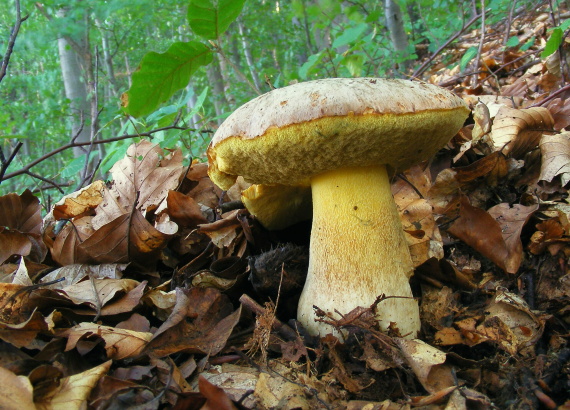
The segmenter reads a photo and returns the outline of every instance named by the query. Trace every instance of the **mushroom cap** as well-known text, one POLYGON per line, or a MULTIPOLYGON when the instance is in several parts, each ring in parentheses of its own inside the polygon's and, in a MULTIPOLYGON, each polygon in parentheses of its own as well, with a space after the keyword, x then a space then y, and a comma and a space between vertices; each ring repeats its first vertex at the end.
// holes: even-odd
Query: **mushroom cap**
POLYGON ((217 130, 208 149, 210 179, 223 189, 228 189, 240 174, 248 183, 297 185, 322 172, 347 166, 387 165, 391 171, 399 172, 434 155, 462 126, 470 110, 463 100, 445 89, 427 83, 393 79, 365 78, 331 78, 300 83, 273 90, 250 101, 233 112, 217 130))

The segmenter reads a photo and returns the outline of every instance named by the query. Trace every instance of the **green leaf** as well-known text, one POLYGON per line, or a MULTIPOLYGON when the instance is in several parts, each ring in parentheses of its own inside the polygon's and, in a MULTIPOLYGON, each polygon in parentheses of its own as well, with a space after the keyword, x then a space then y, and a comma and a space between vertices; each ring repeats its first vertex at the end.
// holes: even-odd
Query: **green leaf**
POLYGON ((364 23, 360 23, 353 27, 351 27, 343 31, 343 33, 335 39, 332 45, 333 48, 338 48, 354 42, 361 37, 363 33, 368 29, 368 25, 364 23))
POLYGON ((175 43, 164 53, 150 52, 143 57, 140 68, 132 77, 132 87, 121 97, 126 113, 136 117, 144 116, 156 110, 159 105, 167 101, 174 93, 188 85, 190 77, 199 67, 209 64, 212 60, 212 51, 205 45, 198 42, 192 41, 187 43, 180 42, 175 43))
POLYGON ((186 116, 187 119, 190 118, 196 114, 200 110, 201 110, 207 95, 208 91, 208 87, 205 87, 201 94, 196 98, 196 101, 194 105, 190 111, 186 116))
POLYGON ((526 51, 531 47, 533 46, 536 40, 536 37, 534 36, 530 38, 524 45, 520 47, 520 51, 526 51))
POLYGON ((468 63, 476 56, 478 52, 478 48, 474 46, 468 49, 462 57, 460 63, 460 69, 462 73, 465 69, 468 63))
POLYGON ((298 73, 300 77, 304 80, 307 79, 310 73, 314 68, 318 64, 321 62, 323 55, 323 51, 319 52, 319 53, 311 55, 303 65, 299 68, 298 73))
POLYGON ((506 44, 506 48, 507 46, 509 48, 518 46, 520 42, 518 37, 516 36, 510 37, 506 44))
POLYGON ((548 57, 557 51, 562 42, 563 36, 563 32, 561 28, 557 27, 552 30, 552 33, 547 41, 544 49, 541 54, 541 58, 544 59, 548 57))
POLYGON ((191 0, 188 9, 188 21, 190 26, 194 33, 208 40, 216 40, 240 14, 246 1, 244 0, 191 0))
POLYGON ((360 55, 349 55, 344 57, 341 63, 347 68, 350 73, 352 77, 357 77, 361 76, 363 64, 364 64, 364 56, 360 55))

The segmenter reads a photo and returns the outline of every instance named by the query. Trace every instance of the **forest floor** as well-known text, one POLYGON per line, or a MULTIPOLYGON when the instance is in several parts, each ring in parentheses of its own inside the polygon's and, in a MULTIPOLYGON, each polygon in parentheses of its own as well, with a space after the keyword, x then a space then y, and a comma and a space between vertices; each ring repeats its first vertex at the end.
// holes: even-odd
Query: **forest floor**
POLYGON ((188 170, 179 151, 164 151, 146 140, 130 147, 129 154, 112 168, 113 185, 98 181, 60 201, 43 219, 39 202, 29 191, 0 197, 0 239, 0 375, 2 408, 124 408, 344 408, 355 409, 570 408, 570 206, 567 187, 570 177, 570 70, 570 50, 566 26, 560 49, 546 58, 540 57, 557 24, 548 13, 538 12, 466 33, 427 62, 417 77, 454 91, 473 108, 467 124, 431 162, 413 167, 391 185, 416 269, 410 284, 420 303, 422 329, 418 339, 403 339, 396 328, 384 333, 371 318, 374 305, 335 322, 347 338, 306 336, 293 319, 306 265, 311 223, 300 223, 281 232, 266 232, 244 208, 231 209, 242 185, 223 193, 207 177, 207 164, 194 163, 188 170))

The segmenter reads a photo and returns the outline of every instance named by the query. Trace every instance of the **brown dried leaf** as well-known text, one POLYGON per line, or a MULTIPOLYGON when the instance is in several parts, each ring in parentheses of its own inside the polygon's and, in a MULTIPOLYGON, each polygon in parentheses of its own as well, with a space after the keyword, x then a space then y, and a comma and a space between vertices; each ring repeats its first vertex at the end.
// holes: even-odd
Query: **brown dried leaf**
POLYGON ((525 109, 516 109, 504 107, 498 111, 493 124, 492 130, 490 134, 496 149, 501 151, 505 155, 510 155, 516 158, 521 158, 528 152, 538 146, 540 139, 544 133, 553 130, 554 121, 548 109, 541 107, 536 107, 525 109))
POLYGON ((111 264, 89 265, 77 264, 75 265, 70 265, 59 268, 42 277, 39 283, 44 283, 59 280, 57 283, 50 285, 50 289, 63 289, 76 283, 78 283, 89 277, 96 279, 101 279, 105 278, 114 279, 119 279, 122 277, 122 273, 126 268, 128 264, 111 264))
POLYGON ((91 392, 95 387, 101 377, 107 373, 111 365, 111 361, 106 362, 89 370, 68 377, 62 378, 56 391, 49 397, 43 397, 40 401, 36 401, 37 409, 42 410, 63 408, 71 410, 79 410, 87 407, 87 400, 91 392))
POLYGON ((119 293, 127 293, 138 286, 140 286, 139 282, 131 279, 94 279, 81 281, 65 288, 57 292, 73 303, 77 305, 85 304, 95 309, 101 308, 113 299, 119 293))
POLYGON ((475 124, 472 133, 472 137, 473 141, 477 141, 482 137, 490 132, 491 128, 491 115, 489 109, 486 104, 480 102, 475 105, 473 112, 473 115, 475 124))
POLYGON ((27 376, 18 376, 9 370, 8 370, 0 366, 0 384, 2 387, 2 397, 0 407, 7 410, 13 409, 24 410, 35 410, 33 388, 32 384, 27 376))
POLYGON ((27 235, 17 231, 7 230, 1 227, 0 228, 0 264, 4 263, 7 260, 13 255, 26 256, 30 255, 32 248, 32 243, 27 235))
POLYGON ((508 204, 500 204, 492 208, 488 212, 482 209, 471 206, 467 197, 463 196, 461 200, 460 217, 446 230, 491 260, 499 267, 509 273, 516 273, 522 260, 522 244, 520 240, 520 234, 524 225, 532 213, 537 209, 538 205, 526 207, 516 204, 511 208, 508 204))
POLYGON ((425 196, 431 187, 429 171, 420 166, 414 166, 404 174, 406 180, 400 178, 393 183, 391 188, 399 213, 412 258, 414 268, 433 257, 439 259, 443 258, 443 245, 441 236, 433 214, 433 209, 426 199, 419 197, 418 192, 425 196))
POLYGON ((52 210, 52 214, 55 220, 76 218, 85 215, 90 215, 93 211, 103 200, 102 193, 105 186, 104 181, 98 180, 83 188, 62 198, 52 210))
POLYGON ((519 296, 509 292, 499 291, 485 310, 486 314, 486 319, 477 329, 481 335, 495 342, 498 346, 512 355, 516 354, 525 348, 534 345, 543 333, 544 328, 544 324, 530 309, 524 300, 519 296))
POLYGON ((235 210, 222 215, 222 218, 212 223, 200 225, 199 228, 199 232, 208 235, 216 247, 220 248, 229 247, 238 235, 238 232, 241 228, 241 223, 238 218, 238 215, 244 210, 235 210))
POLYGON ((166 199, 168 191, 176 189, 183 171, 181 151, 178 150, 163 158, 163 150, 157 145, 144 140, 136 144, 131 145, 127 151, 126 157, 115 164, 110 171, 113 177, 114 184, 111 188, 104 190, 104 200, 96 209, 97 214, 92 221, 94 228, 97 229, 109 223, 122 215, 131 211, 137 192, 139 193, 137 207, 142 212, 154 210, 166 199))
POLYGON ((237 410, 232 401, 227 396, 223 389, 211 383, 203 376, 199 376, 199 389, 201 394, 207 399, 205 404, 201 408, 201 410, 237 410))
POLYGON ((208 223, 208 221, 202 213, 200 205, 191 197, 175 191, 169 191, 168 193, 167 200, 168 212, 172 220, 182 227, 187 228, 194 228, 198 225, 208 223))
POLYGON ((549 103, 547 107, 551 113, 555 121, 554 128, 555 130, 568 129, 567 127, 570 125, 570 104, 567 100, 560 98, 556 98, 549 103))
POLYGON ((159 255, 160 251, 166 244, 170 236, 155 229, 142 215, 139 211, 135 210, 131 218, 129 214, 125 214, 106 224, 77 247, 90 258, 82 263, 120 263, 135 262, 142 266, 152 264, 159 255))
POLYGON ((66 352, 76 347, 81 340, 94 336, 102 338, 105 343, 105 350, 109 359, 120 360, 126 358, 139 356, 138 355, 152 338, 152 333, 146 332, 137 332, 129 330, 89 323, 84 322, 71 328, 61 335, 68 338, 65 350, 66 352))
POLYGON ((503 239, 508 251, 508 258, 505 262, 505 270, 510 273, 517 273, 523 256, 523 249, 520 237, 522 230, 524 226, 532 215, 538 208, 538 204, 529 206, 524 206, 519 204, 515 204, 511 207, 509 204, 503 203, 490 208, 488 212, 498 223, 501 230, 503 239))
POLYGON ((555 135, 544 135, 540 141, 540 147, 542 158, 541 170, 539 179, 550 182, 559 174, 561 178, 561 185, 564 186, 570 181, 570 131, 555 135))
POLYGON ((41 210, 41 206, 39 200, 29 190, 25 190, 21 195, 11 193, 0 197, 0 226, 9 228, 24 233, 41 234, 42 225, 41 210))
POLYGON ((51 236, 55 225, 51 225, 46 231, 44 235, 44 240, 50 249, 50 253, 55 262, 63 266, 86 262, 89 258, 79 246, 79 245, 95 232, 91 224, 92 217, 86 216, 74 220, 67 223, 63 229, 55 236, 55 240, 45 240, 47 235, 51 236))
POLYGON ((152 340, 144 351, 158 357, 162 357, 173 353, 184 352, 214 355, 223 349, 240 316, 241 308, 232 313, 233 308, 228 298, 215 289, 209 288, 192 288, 188 290, 176 288, 176 304, 171 315, 155 333, 152 340))

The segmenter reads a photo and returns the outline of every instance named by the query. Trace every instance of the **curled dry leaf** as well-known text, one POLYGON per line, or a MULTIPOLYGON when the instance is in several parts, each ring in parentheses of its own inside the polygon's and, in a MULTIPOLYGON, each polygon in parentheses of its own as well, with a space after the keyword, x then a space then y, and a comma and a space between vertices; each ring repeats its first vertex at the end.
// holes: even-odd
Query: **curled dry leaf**
POLYGON ((500 109, 494 121, 491 133, 491 137, 497 150, 500 150, 503 154, 512 156, 516 158, 520 158, 538 145, 543 134, 553 130, 554 121, 548 109, 541 107, 537 107, 525 109, 516 109, 504 107, 500 109))
POLYGON ((238 235, 238 232, 241 228, 241 223, 238 218, 239 214, 244 212, 242 210, 237 209, 222 215, 222 218, 212 223, 201 225, 199 227, 199 232, 207 235, 216 247, 220 248, 229 247, 238 235))
POLYGON ((396 338, 395 340, 408 364, 411 368, 424 388, 430 393, 434 393, 455 385, 454 379, 451 366, 445 364, 447 357, 445 353, 432 346, 418 339, 411 339, 396 338))
POLYGON ((0 339, 10 343, 18 347, 26 347, 31 348, 36 342, 42 344, 35 339, 39 333, 50 333, 61 316, 58 312, 53 312, 45 318, 38 310, 48 304, 51 297, 58 297, 53 291, 45 289, 39 289, 34 291, 30 297, 30 288, 26 286, 11 284, 0 284, 0 339), (43 293, 44 297, 38 295, 43 293))
POLYGON ((472 140, 475 142, 490 132, 491 128, 491 116, 490 111, 487 105, 481 102, 480 102, 475 105, 473 112, 473 115, 475 124, 472 133, 472 140))
POLYGON ((414 267, 418 266, 433 257, 439 259, 443 258, 443 245, 441 236, 433 214, 432 206, 423 196, 427 194, 431 185, 429 171, 420 166, 414 166, 404 174, 405 180, 401 178, 397 180, 392 184, 391 188, 400 216, 414 267))
POLYGON ((95 387, 100 379, 109 371, 111 365, 111 361, 107 361, 98 366, 83 372, 68 377, 62 378, 56 391, 51 393, 49 397, 38 398, 35 404, 39 410, 57 409, 57 408, 73 410, 79 410, 87 407, 87 400, 91 392, 95 387))
MULTIPOLYGON (((83 188, 62 198, 54 207, 52 211, 52 215, 55 220, 79 218, 84 215, 91 215, 96 207, 103 201, 102 193, 105 186, 104 181, 98 180, 83 188)), ((49 214, 45 221, 50 219, 49 214)))
POLYGON ((551 182, 556 176, 560 175, 561 181, 561 185, 564 186, 570 181, 570 131, 555 135, 544 135, 540 141, 540 147, 542 159, 540 175, 539 179, 544 181, 551 182))
POLYGON ((104 340, 106 353, 109 359, 120 360, 126 358, 138 356, 141 351, 152 338, 152 333, 146 332, 139 332, 91 323, 81 323, 62 333, 62 336, 67 337, 67 342, 65 352, 75 348, 80 340, 94 336, 99 337, 104 340))

